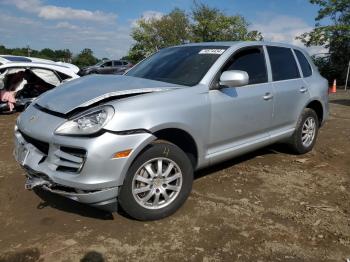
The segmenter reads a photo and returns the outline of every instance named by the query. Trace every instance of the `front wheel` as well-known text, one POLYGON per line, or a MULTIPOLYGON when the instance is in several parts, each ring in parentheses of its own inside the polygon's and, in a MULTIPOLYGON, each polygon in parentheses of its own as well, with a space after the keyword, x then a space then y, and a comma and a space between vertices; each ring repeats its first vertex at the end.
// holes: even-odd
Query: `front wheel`
POLYGON ((132 217, 139 220, 157 220, 169 216, 182 206, 190 193, 192 187, 193 177, 193 170, 192 165, 188 157, 180 148, 175 145, 164 141, 151 143, 135 160, 131 166, 126 177, 118 198, 120 205, 125 212, 132 217))
POLYGON ((299 119, 295 130, 290 142, 292 148, 295 153, 299 154, 303 154, 311 151, 316 141, 317 136, 318 132, 319 123, 317 115, 314 110, 310 109, 311 108, 306 108, 302 113, 299 119))

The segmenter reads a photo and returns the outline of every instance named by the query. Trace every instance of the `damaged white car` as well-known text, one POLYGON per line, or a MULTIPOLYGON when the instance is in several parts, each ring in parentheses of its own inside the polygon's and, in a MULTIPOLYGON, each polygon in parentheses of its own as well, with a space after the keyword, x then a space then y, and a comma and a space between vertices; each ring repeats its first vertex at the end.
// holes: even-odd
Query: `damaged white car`
POLYGON ((20 56, 10 55, 0 55, 0 66, 8 63, 19 62, 29 62, 38 63, 55 64, 64 66, 72 69, 74 73, 76 73, 77 74, 80 70, 80 68, 73 64, 69 63, 61 62, 62 61, 54 62, 56 61, 41 58, 31 57, 20 56))
POLYGON ((15 110, 21 110, 30 104, 36 97, 49 90, 58 86, 63 82, 69 81, 79 77, 74 69, 65 65, 58 64, 54 62, 52 63, 26 62, 11 62, 0 66, 0 112, 11 112, 15 110))

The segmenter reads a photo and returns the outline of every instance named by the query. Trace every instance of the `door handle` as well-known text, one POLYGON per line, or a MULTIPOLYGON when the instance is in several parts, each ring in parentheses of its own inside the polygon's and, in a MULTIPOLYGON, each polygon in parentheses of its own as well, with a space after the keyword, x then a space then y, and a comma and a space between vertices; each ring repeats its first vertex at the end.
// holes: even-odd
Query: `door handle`
POLYGON ((273 95, 272 94, 268 92, 269 93, 265 93, 265 95, 263 97, 264 100, 269 100, 273 98, 273 95))
POLYGON ((300 90, 301 93, 305 93, 308 89, 305 87, 301 87, 300 90))

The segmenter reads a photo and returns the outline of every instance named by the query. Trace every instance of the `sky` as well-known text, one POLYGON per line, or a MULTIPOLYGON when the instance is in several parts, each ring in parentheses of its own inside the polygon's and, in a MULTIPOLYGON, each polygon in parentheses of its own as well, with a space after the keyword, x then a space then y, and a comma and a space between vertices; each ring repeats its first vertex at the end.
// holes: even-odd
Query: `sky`
MULTIPOLYGON (((142 17, 158 17, 169 12, 176 7, 189 12, 193 6, 193 0, 76 0, 0 0, 0 43, 11 48, 29 46, 34 49, 50 48, 55 49, 61 49, 68 48, 75 54, 79 53, 83 48, 91 48, 99 59, 105 57, 118 59, 126 54, 133 43, 130 33, 137 20, 142 17)), ((303 46, 295 37, 300 34, 311 30, 315 24, 314 19, 317 14, 318 7, 310 4, 308 0, 201 0, 201 2, 222 10, 226 15, 234 15, 239 14, 243 16, 249 21, 251 30, 259 30, 267 41, 285 42, 303 46)), ((307 50, 311 53, 322 52, 321 48, 315 47, 307 50)))

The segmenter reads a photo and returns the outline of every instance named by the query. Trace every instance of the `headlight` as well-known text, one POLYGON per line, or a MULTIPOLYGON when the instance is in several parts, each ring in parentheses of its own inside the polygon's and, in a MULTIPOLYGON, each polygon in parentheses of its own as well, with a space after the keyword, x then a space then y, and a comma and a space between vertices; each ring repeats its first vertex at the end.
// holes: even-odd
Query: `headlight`
POLYGON ((101 130, 110 120, 114 114, 114 110, 112 106, 104 106, 102 107, 94 108, 86 111, 80 114, 75 116, 64 123, 55 130, 55 134, 64 135, 86 135, 93 134, 101 130))

